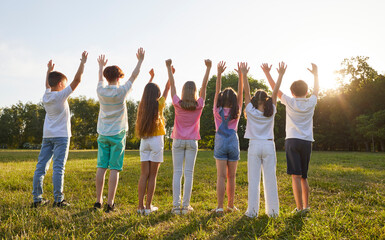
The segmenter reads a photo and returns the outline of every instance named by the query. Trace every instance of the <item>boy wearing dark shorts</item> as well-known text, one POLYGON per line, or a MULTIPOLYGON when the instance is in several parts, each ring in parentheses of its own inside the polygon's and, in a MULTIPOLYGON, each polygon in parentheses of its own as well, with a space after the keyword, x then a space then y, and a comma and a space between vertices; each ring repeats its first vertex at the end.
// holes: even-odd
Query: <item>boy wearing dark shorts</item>
MULTIPOLYGON (((296 208, 293 212, 309 211, 309 187, 307 177, 312 147, 313 137, 313 119, 314 111, 317 100, 319 90, 318 73, 318 69, 316 65, 312 63, 312 69, 308 69, 314 76, 314 89, 311 96, 307 98, 308 90, 308 85, 302 80, 300 80, 293 82, 290 88, 293 97, 289 97, 281 92, 278 93, 278 96, 286 107, 286 136, 285 147, 287 162, 287 173, 292 176, 292 183, 293 193, 296 204, 296 208)), ((275 83, 271 77, 269 71, 271 69, 263 69, 272 88, 274 89, 275 83)))

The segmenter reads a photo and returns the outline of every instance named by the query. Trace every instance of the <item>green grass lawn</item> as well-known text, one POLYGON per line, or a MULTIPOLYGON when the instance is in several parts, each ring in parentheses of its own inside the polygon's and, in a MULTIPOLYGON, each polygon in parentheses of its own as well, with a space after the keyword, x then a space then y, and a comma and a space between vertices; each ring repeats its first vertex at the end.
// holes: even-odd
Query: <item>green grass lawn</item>
MULTIPOLYGON (((71 151, 66 167, 65 182, 65 197, 71 204, 70 208, 60 209, 47 206, 35 209, 30 208, 32 201, 32 180, 39 151, 16 151, 2 150, 0 154, 0 238, 9 239, 13 238, 40 239, 64 238, 113 239, 295 239, 385 239, 385 184, 385 154, 334 152, 314 152, 311 160, 309 174, 311 214, 301 216, 290 214, 295 207, 291 186, 291 179, 286 173, 285 153, 278 152, 277 176, 280 205, 280 216, 275 219, 269 219, 264 212, 263 190, 260 214, 255 220, 243 216, 247 206, 247 152, 242 152, 238 167, 235 205, 242 211, 218 216, 213 215, 210 211, 216 207, 216 169, 212 151, 199 151, 196 164, 191 205, 196 211, 186 216, 175 216, 170 213, 172 206, 172 162, 170 150, 164 153, 164 162, 160 168, 153 204, 159 207, 159 212, 146 217, 136 215, 137 199, 137 184, 140 172, 139 155, 138 151, 127 151, 116 196, 117 211, 109 214, 91 211, 91 207, 95 201, 95 193, 96 151, 71 151)), ((46 176, 44 188, 45 192, 44 197, 53 201, 52 186, 52 168, 46 176)))

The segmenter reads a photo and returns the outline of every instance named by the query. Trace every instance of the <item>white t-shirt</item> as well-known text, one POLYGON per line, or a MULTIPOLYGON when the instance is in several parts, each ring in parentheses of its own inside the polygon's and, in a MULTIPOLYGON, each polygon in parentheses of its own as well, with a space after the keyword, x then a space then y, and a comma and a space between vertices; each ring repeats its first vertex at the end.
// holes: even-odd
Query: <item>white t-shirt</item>
POLYGON ((124 130, 128 131, 128 126, 127 109, 125 99, 130 90, 132 85, 131 81, 127 81, 124 85, 119 86, 113 85, 105 85, 103 81, 99 81, 97 88, 97 93, 99 100, 100 108, 97 127, 97 131, 100 135, 111 136, 119 134, 120 132, 124 130))
POLYGON ((43 129, 43 138, 66 137, 71 137, 71 132, 70 111, 69 106, 67 100, 69 96, 73 91, 70 85, 61 91, 53 91, 49 88, 47 88, 45 93, 43 96, 43 102, 46 113, 45 118, 43 129))
POLYGON ((274 139, 274 117, 277 111, 275 106, 273 103, 273 115, 269 117, 265 117, 261 111, 253 107, 252 103, 250 103, 246 106, 247 122, 246 129, 244 137, 248 139, 266 140, 270 139, 274 139))
POLYGON ((317 101, 317 97, 314 95, 312 95, 308 98, 292 98, 282 93, 281 101, 286 107, 286 139, 291 138, 295 138, 310 141, 314 141, 313 136, 313 119, 314 111, 317 101))

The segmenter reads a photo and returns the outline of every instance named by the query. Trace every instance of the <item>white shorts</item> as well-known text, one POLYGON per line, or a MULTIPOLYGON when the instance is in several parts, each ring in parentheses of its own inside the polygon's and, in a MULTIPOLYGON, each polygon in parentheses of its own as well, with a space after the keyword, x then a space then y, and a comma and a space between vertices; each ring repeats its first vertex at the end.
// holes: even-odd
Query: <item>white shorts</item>
POLYGON ((141 139, 140 148, 140 161, 164 162, 163 161, 163 156, 164 144, 163 135, 158 135, 160 136, 155 136, 144 139, 141 139))

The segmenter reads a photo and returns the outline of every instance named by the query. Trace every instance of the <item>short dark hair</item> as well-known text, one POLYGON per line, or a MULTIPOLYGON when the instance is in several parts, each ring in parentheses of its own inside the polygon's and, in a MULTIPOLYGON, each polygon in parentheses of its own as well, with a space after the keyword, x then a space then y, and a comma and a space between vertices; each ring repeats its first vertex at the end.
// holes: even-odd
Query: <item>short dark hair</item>
POLYGON ((103 72, 103 76, 107 79, 108 82, 114 81, 116 79, 125 77, 123 72, 118 66, 114 65, 113 66, 109 66, 105 68, 103 72))
POLYGON ((290 89, 293 94, 298 97, 307 95, 308 89, 308 85, 302 80, 296 80, 298 81, 294 81, 291 86, 290 89))
POLYGON ((50 86, 50 87, 54 87, 58 85, 61 81, 67 80, 67 77, 63 74, 59 72, 55 71, 53 71, 49 73, 48 78, 48 82, 50 86))

